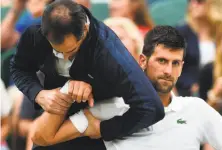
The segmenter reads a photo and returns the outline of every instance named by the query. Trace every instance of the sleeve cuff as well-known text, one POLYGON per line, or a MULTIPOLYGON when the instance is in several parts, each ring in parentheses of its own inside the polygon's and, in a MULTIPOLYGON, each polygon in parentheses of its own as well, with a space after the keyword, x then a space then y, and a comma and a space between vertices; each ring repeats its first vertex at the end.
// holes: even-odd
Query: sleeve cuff
POLYGON ((69 118, 72 123, 80 133, 84 133, 88 126, 88 121, 82 110, 81 111, 69 117, 69 118))
POLYGON ((43 90, 43 87, 41 85, 37 85, 37 86, 30 88, 29 93, 29 94, 28 98, 33 102, 35 110, 36 109, 40 109, 42 107, 36 103, 35 99, 38 93, 42 90, 43 90))
POLYGON ((101 135, 103 140, 107 141, 111 141, 115 139, 119 133, 118 134, 119 130, 119 127, 116 126, 118 125, 113 123, 109 120, 105 120, 107 121, 102 121, 100 124, 100 129, 101 135), (112 127, 112 132, 110 132, 110 127, 112 127))

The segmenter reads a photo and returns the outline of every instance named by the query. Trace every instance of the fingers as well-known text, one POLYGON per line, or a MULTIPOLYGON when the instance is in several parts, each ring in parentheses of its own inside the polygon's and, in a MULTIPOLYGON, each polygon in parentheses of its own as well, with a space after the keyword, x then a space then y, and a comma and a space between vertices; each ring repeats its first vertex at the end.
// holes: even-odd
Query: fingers
POLYGON ((64 101, 57 97, 56 97, 53 101, 52 99, 50 103, 49 101, 49 107, 53 109, 57 109, 60 110, 65 111, 70 107, 68 106, 64 106, 63 107, 64 103, 61 103, 64 101))
POLYGON ((50 109, 46 112, 52 113, 51 114, 64 115, 66 114, 66 111, 57 109, 50 109))
POLYGON ((92 91, 91 88, 85 88, 83 95, 83 102, 87 102, 85 101, 88 100, 90 95, 92 91))
POLYGON ((67 104, 67 102, 63 100, 56 95, 54 97, 48 101, 48 106, 47 104, 45 110, 50 113, 59 114, 57 115, 65 114, 70 106, 70 104, 67 104))
POLYGON ((68 107, 73 103, 73 99, 72 98, 70 95, 64 94, 60 92, 59 92, 57 96, 59 97, 59 101, 57 102, 61 103, 61 105, 68 107))
POLYGON ((49 113, 60 115, 64 115, 66 113, 67 109, 62 109, 58 106, 57 106, 54 104, 48 104, 50 105, 46 105, 46 106, 42 108, 49 113))
POLYGON ((73 90, 72 95, 73 100, 76 100, 77 99, 77 95, 79 90, 80 85, 79 87, 80 83, 81 82, 70 82, 70 85, 72 83, 76 83, 72 86, 74 86, 73 90))
POLYGON ((74 88, 74 86, 75 82, 71 81, 69 81, 68 84, 68 94, 72 96, 74 88))
POLYGON ((88 104, 91 108, 92 107, 94 106, 94 100, 92 95, 91 93, 89 97, 88 104))
POLYGON ((84 113, 88 119, 90 116, 91 115, 92 115, 90 111, 88 109, 84 109, 84 113))
POLYGON ((79 103, 83 101, 83 103, 86 99, 84 101, 83 96, 84 89, 85 87, 80 85, 79 90, 78 88, 78 92, 76 96, 76 102, 79 103))
POLYGON ((70 81, 69 84, 69 92, 68 92, 77 103, 86 102, 88 99, 88 105, 92 107, 94 103, 94 100, 92 94, 92 90, 91 86, 87 83, 80 81, 70 81))

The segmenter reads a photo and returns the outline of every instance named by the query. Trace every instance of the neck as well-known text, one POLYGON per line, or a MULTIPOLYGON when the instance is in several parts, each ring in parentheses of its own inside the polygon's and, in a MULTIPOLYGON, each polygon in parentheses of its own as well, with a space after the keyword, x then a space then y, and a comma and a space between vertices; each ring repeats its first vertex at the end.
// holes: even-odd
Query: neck
POLYGON ((164 106, 165 107, 166 107, 170 104, 171 98, 171 93, 159 93, 158 91, 158 94, 164 106))

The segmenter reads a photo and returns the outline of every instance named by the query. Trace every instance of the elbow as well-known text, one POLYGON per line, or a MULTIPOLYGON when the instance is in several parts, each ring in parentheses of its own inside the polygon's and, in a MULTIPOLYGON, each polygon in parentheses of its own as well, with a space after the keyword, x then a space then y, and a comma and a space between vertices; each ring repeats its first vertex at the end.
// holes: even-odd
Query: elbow
POLYGON ((36 131, 34 131, 31 136, 31 139, 34 144, 41 146, 49 146, 53 144, 49 141, 52 141, 48 138, 45 138, 42 134, 36 131))

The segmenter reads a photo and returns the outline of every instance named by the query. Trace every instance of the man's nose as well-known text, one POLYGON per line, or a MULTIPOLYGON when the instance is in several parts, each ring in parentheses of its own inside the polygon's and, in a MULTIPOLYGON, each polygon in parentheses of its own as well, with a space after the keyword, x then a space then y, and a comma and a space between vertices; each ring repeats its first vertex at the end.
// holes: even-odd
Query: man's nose
POLYGON ((167 74, 171 75, 172 71, 172 63, 171 65, 170 63, 166 65, 164 69, 164 73, 167 74))

